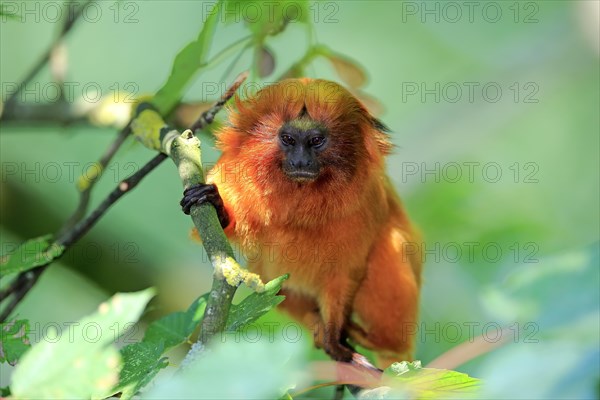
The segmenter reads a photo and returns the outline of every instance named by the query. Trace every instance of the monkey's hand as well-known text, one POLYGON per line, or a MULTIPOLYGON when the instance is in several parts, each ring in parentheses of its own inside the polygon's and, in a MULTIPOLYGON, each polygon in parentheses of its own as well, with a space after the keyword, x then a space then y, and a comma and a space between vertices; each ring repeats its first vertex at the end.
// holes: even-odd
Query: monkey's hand
POLYGON ((215 184, 199 184, 190 187, 183 192, 183 197, 180 204, 184 213, 189 215, 191 207, 195 205, 200 205, 207 202, 211 204, 215 207, 222 229, 228 226, 230 221, 222 199, 215 184))

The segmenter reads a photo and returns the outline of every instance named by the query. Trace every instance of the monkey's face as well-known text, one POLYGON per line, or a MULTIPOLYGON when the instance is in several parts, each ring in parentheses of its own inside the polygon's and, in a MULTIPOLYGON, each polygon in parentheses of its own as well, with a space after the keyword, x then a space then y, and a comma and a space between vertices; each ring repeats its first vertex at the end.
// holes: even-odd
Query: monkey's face
POLYGON ((231 124, 218 133, 218 145, 224 155, 240 164, 246 177, 259 186, 272 190, 290 190, 298 188, 298 184, 307 189, 317 189, 322 192, 329 188, 336 190, 347 186, 352 182, 361 182, 365 176, 375 170, 379 173, 383 163, 383 158, 391 146, 382 124, 371 116, 362 104, 348 91, 334 82, 304 78, 286 80, 264 88, 253 97, 236 103, 238 107, 231 115, 231 124))
POLYGON ((326 128, 317 122, 307 117, 302 117, 285 123, 280 129, 277 136, 278 143, 282 153, 281 168, 285 175, 290 179, 297 182, 311 182, 317 179, 321 172, 322 165, 321 158, 321 154, 328 148, 329 140, 326 128))

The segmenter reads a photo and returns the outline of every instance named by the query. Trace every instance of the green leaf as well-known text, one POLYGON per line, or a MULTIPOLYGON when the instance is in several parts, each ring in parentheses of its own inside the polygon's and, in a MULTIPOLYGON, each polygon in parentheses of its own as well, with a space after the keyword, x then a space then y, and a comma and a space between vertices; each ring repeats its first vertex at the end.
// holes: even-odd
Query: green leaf
POLYGON ((146 331, 142 341, 124 347, 121 351, 123 362, 123 367, 121 371, 118 384, 113 388, 109 394, 121 392, 121 399, 128 399, 135 395, 138 391, 150 382, 157 373, 168 365, 166 357, 162 357, 163 352, 170 348, 185 342, 197 327, 202 319, 203 313, 208 295, 206 294, 195 300, 185 312, 177 312, 169 314, 150 324, 146 331))
POLYGON ((331 51, 328 54, 324 55, 331 63, 339 77, 352 88, 358 88, 364 86, 367 81, 367 77, 363 67, 355 61, 342 54, 331 51))
POLYGON ((153 295, 153 289, 147 289, 136 293, 120 293, 100 305, 97 312, 74 323, 67 332, 60 335, 54 330, 47 337, 60 337, 57 341, 42 340, 31 348, 21 359, 12 377, 11 389, 15 398, 96 398, 102 393, 106 393, 117 381, 121 362, 119 352, 111 344, 115 339, 115 327, 122 327, 138 319, 146 304, 153 295))
POLYGON ((158 382, 142 397, 146 399, 163 399, 167 398, 186 399, 278 399, 291 387, 302 384, 306 375, 307 367, 303 359, 304 345, 300 343, 289 343, 282 340, 269 341, 264 340, 253 343, 243 341, 229 340, 224 341, 216 340, 210 344, 210 351, 206 351, 178 373, 167 379, 158 382))
POLYGON ((491 319, 511 328, 508 344, 485 356, 478 370, 485 383, 485 392, 482 397, 491 398, 598 398, 598 368, 600 333, 598 329, 600 288, 598 284, 600 280, 600 248, 597 242, 588 246, 555 255, 540 258, 538 265, 516 264, 502 282, 488 288, 483 299, 491 319), (510 316, 512 325, 505 322, 510 316))
MULTIPOLYGON (((404 394, 409 393, 409 398, 430 399, 457 398, 463 398, 475 395, 480 389, 481 381, 459 372, 448 370, 428 368, 422 368, 420 361, 410 363, 403 361, 392 365, 384 371, 384 374, 393 378, 392 384, 396 387, 400 389, 400 393, 404 394)), ((392 398, 393 389, 385 398, 392 398)))
POLYGON ((1 387, 0 390, 0 396, 5 397, 11 396, 11 392, 9 387, 8 386, 6 387, 1 387))
POLYGON ((143 387, 151 381, 161 369, 165 368, 168 364, 166 357, 161 357, 164 350, 164 345, 162 342, 158 344, 154 343, 139 342, 127 346, 121 349, 121 356, 123 360, 123 367, 120 373, 119 381, 118 385, 113 388, 111 394, 122 392, 120 399, 130 399, 143 387))
POLYGON ((52 235, 45 235, 29 240, 22 244, 11 255, 2 255, 0 263, 0 276, 5 276, 9 274, 19 273, 25 271, 47 264, 54 259, 60 256, 64 252, 64 247, 54 243, 51 244, 52 235))
POLYGON ((269 282, 265 286, 265 291, 260 293, 254 293, 245 298, 242 302, 236 305, 232 305, 230 310, 225 331, 234 331, 252 323, 282 302, 286 296, 277 295, 283 283, 290 276, 287 274, 279 277, 269 282))
POLYGON ((221 0, 212 7, 205 21, 197 39, 191 42, 180 51, 175 58, 170 76, 167 81, 156 94, 152 101, 153 104, 158 110, 161 115, 167 115, 183 96, 183 91, 186 86, 198 71, 205 67, 214 33, 219 19, 218 18, 221 8, 221 0))
POLYGON ((293 400, 293 397, 288 393, 290 392, 286 392, 279 400, 293 400))
POLYGON ((1 339, 0 344, 0 363, 8 362, 9 364, 14 366, 23 353, 30 348, 30 342, 27 335, 30 329, 28 320, 14 320, 6 323, 0 323, 0 330, 1 339))
POLYGON ((208 294, 205 294, 193 302, 186 312, 176 312, 169 314, 150 324, 144 335, 143 342, 158 344, 162 342, 164 346, 165 350, 182 343, 186 341, 196 328, 202 319, 203 312, 208 294))

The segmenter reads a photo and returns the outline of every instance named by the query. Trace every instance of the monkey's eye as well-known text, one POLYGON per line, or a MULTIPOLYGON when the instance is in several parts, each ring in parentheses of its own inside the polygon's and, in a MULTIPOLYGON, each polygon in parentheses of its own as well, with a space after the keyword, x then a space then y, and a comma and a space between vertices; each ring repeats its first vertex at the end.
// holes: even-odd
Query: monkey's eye
POLYGON ((325 138, 321 136, 315 136, 310 139, 309 142, 312 147, 318 147, 322 146, 325 142, 325 138))
POLYGON ((280 139, 284 145, 291 146, 292 146, 295 144, 295 140, 289 135, 285 134, 280 135, 280 139))

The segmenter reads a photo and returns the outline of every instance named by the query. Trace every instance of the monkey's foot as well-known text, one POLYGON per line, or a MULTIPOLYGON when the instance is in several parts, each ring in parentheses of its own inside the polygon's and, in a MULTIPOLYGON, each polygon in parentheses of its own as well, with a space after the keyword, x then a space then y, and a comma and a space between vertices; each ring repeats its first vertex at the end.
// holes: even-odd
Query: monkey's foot
POLYGON ((183 192, 183 197, 180 204, 184 213, 188 215, 190 214, 191 207, 195 205, 200 205, 207 202, 211 204, 215 207, 221 225, 224 229, 229 223, 229 217, 225 208, 221 197, 215 184, 199 184, 190 187, 183 192))
POLYGON ((334 342, 336 343, 330 343, 324 344, 323 348, 328 355, 334 360, 340 362, 344 362, 348 363, 352 361, 354 354, 356 354, 353 350, 344 345, 340 343, 334 342))

